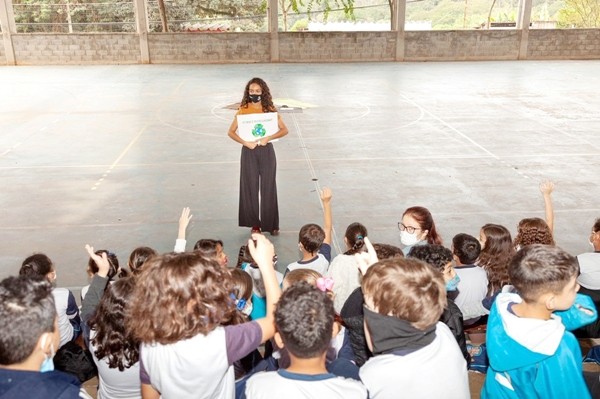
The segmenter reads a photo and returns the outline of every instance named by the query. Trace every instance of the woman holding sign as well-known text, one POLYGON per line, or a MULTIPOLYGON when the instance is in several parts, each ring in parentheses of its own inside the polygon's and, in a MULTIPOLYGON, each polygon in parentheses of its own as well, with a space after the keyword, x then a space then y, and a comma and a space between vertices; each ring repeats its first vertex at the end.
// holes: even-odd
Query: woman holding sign
POLYGON ((239 211, 239 226, 251 227, 253 232, 267 231, 274 235, 279 235, 279 220, 276 181, 276 158, 273 146, 270 141, 283 137, 289 132, 281 117, 277 113, 267 84, 261 78, 253 78, 247 83, 239 109, 229 129, 228 134, 231 139, 243 145, 241 155, 239 211), (272 129, 267 121, 275 117, 276 122, 272 129))

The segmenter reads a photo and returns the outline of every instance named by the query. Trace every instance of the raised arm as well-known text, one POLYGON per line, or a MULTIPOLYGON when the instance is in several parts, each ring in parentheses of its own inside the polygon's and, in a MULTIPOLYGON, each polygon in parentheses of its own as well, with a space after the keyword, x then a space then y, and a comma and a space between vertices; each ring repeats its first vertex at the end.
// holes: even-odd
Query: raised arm
POLYGON ((555 185, 551 180, 545 180, 540 183, 539 187, 544 199, 545 213, 545 220, 552 234, 554 230, 554 212, 552 198, 552 193, 554 189, 555 185))
POLYGON ((275 274, 275 270, 273 266, 273 258, 275 253, 273 245, 263 234, 254 233, 248 243, 248 248, 254 260, 257 264, 261 272, 266 292, 266 302, 267 308, 266 313, 266 317, 256 320, 262 330, 262 342, 265 342, 273 336, 275 332, 274 317, 275 306, 281 294, 281 290, 275 274))
POLYGON ((332 192, 330 188, 324 187, 321 192, 320 198, 321 198, 323 204, 324 218, 323 229, 325 232, 325 238, 323 242, 327 244, 331 245, 332 237, 332 215, 331 206, 332 192))
POLYGON ((191 219, 194 216, 190 214, 190 207, 185 207, 182 211, 181 215, 179 219, 178 228, 178 236, 175 243, 174 252, 179 253, 185 252, 186 242, 186 234, 187 228, 191 219))
POLYGON ((82 308, 81 315, 83 322, 87 324, 89 320, 94 313, 101 299, 107 284, 108 284, 108 279, 107 277, 110 267, 106 252, 102 252, 102 256, 96 255, 92 246, 86 244, 85 248, 89 255, 94 261, 98 267, 98 272, 93 277, 88 292, 82 302, 82 308))

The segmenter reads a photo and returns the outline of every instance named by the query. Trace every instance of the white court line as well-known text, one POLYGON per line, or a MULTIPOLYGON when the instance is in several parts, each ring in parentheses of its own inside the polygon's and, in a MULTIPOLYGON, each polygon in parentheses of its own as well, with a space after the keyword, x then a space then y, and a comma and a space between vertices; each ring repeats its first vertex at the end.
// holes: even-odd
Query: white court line
POLYGON ((147 125, 140 129, 140 130, 134 138, 130 142, 117 158, 105 172, 101 178, 95 183, 91 190, 96 190, 105 178, 117 165, 120 161, 128 152, 141 136, 145 132, 149 125, 147 125))
MULTIPOLYGON (((306 146, 298 120, 292 112, 291 118, 295 127, 297 135, 299 139, 300 145, 304 155, 304 160, 307 164, 313 182, 316 189, 316 193, 320 202, 322 210, 324 210, 322 202, 320 198, 321 187, 318 179, 311 159, 306 146)), ((343 253, 340 246, 335 229, 332 224, 332 232, 331 237, 333 246, 337 253, 343 253)))
POLYGON ((412 104, 420 109, 442 124, 456 133, 495 159, 499 160, 500 158, 472 139, 442 119, 423 107, 418 104, 403 94, 399 93, 400 96, 406 101, 412 104))

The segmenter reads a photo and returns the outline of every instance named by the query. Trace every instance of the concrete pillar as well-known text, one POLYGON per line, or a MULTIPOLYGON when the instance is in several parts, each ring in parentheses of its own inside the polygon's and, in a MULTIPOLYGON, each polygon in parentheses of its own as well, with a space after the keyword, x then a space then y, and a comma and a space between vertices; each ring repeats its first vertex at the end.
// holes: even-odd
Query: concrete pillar
POLYGON ((528 39, 531 20, 532 0, 522 0, 519 2, 521 7, 518 11, 519 18, 517 22, 517 29, 520 30, 520 42, 518 59, 522 60, 527 58, 528 43, 528 39))
POLYGON ((7 65, 16 65, 16 61, 12 39, 12 34, 16 34, 16 27, 14 18, 14 14, 12 6, 12 0, 0 0, 0 24, 2 28, 2 35, 5 52, 6 62, 7 65))
POLYGON ((270 58, 271 62, 280 62, 279 53, 279 47, 278 24, 278 0, 268 0, 268 9, 267 13, 268 25, 268 29, 270 36, 270 58))
POLYGON ((397 32, 396 39, 396 46, 395 61, 404 61, 405 57, 405 35, 406 13, 406 0, 393 0, 394 8, 394 16, 392 16, 393 26, 391 28, 397 32))
POLYGON ((140 43, 140 48, 141 64, 150 64, 148 37, 148 24, 146 6, 146 0, 134 0, 135 10, 136 26, 136 30, 138 34, 140 43))

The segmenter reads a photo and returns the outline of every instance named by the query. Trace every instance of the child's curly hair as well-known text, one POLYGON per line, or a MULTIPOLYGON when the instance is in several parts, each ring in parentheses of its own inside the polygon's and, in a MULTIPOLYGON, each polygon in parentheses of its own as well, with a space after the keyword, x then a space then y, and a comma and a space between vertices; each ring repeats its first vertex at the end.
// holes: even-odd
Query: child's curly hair
POLYGON ((537 244, 549 245, 554 246, 555 244, 552 233, 548 225, 543 219, 537 218, 525 218, 519 222, 517 235, 514 241, 514 247, 519 246, 523 247, 528 245, 537 244))
POLYGON ((127 313, 127 327, 141 343, 153 343, 168 344, 194 337, 199 334, 207 335, 218 326, 230 324, 237 312, 235 304, 230 295, 233 291, 231 272, 213 259, 209 259, 196 252, 176 254, 170 253, 150 258, 146 263, 136 283, 131 303, 127 313))

